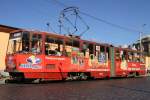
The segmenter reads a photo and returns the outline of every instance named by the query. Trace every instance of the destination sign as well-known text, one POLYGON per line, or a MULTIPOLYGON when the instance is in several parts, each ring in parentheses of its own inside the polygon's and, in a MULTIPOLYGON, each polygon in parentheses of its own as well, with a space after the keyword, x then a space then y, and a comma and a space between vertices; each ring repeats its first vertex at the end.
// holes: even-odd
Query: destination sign
POLYGON ((17 38, 20 38, 21 37, 21 33, 14 33, 10 34, 10 36, 11 39, 17 38))

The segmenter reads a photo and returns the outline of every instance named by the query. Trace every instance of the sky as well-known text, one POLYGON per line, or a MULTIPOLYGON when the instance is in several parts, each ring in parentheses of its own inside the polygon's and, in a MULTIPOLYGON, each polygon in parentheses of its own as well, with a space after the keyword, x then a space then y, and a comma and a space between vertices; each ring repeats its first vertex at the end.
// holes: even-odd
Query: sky
MULTIPOLYGON (((54 30, 59 33, 59 25, 58 21, 60 13, 60 12, 66 7, 62 5, 64 4, 68 6, 73 6, 78 7, 80 11, 84 12, 93 16, 104 20, 117 25, 135 30, 143 31, 142 36, 150 34, 150 4, 150 0, 0 0, 0 24, 7 25, 15 27, 29 29, 43 31, 50 31, 50 32, 54 30), (46 23, 50 23, 50 26, 54 29, 52 30, 47 28, 46 23), (63 4, 61 4, 57 2, 61 2, 63 4)), ((139 39, 139 32, 126 30, 121 29, 116 27, 112 27, 111 25, 95 20, 89 17, 79 13, 79 14, 84 20, 90 28, 82 37, 84 39, 113 44, 118 45, 132 44, 134 42, 138 39, 139 39)), ((81 21, 78 21, 79 26, 82 26, 83 28, 79 27, 83 30, 84 26, 81 21)))

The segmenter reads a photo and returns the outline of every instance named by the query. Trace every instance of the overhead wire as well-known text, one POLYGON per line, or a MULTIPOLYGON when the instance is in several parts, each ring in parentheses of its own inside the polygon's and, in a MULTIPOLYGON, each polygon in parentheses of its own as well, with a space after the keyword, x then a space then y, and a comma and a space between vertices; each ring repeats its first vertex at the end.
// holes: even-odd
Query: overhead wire
MULTIPOLYGON (((33 6, 30 6, 30 8, 31 8, 36 12, 38 12, 36 13, 43 17, 47 18, 49 18, 44 16, 45 14, 47 16, 48 13, 42 10, 38 9, 33 6)), ((51 26, 50 22, 46 22, 48 23, 44 23, 49 27, 47 28, 51 29, 52 32, 57 33, 53 27, 51 26)), ((56 17, 52 15, 51 15, 51 17, 56 17)))
POLYGON ((128 31, 133 32, 141 32, 139 30, 135 30, 130 28, 124 27, 120 25, 115 24, 100 18, 94 16, 81 11, 80 12, 80 13, 93 19, 104 23, 116 28, 128 31))
MULTIPOLYGON (((119 25, 108 21, 101 18, 99 18, 90 14, 80 11, 79 10, 80 13, 86 16, 98 21, 106 24, 119 29, 132 32, 138 32, 138 33, 141 31, 137 30, 130 28, 119 25)), ((67 5, 63 3, 58 0, 53 0, 51 1, 56 1, 54 2, 58 4, 62 7, 70 7, 68 6, 67 5)))
MULTIPOLYGON (((70 7, 65 4, 57 0, 50 0, 52 1, 57 4, 60 5, 60 6, 65 8, 66 7, 70 7)), ((50 1, 48 0, 46 0, 48 1, 50 1)))

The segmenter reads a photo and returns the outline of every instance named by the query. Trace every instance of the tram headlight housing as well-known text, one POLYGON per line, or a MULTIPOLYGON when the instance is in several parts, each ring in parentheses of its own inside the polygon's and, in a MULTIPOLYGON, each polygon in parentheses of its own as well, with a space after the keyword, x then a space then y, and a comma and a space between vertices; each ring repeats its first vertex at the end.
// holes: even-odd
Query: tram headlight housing
POLYGON ((6 65, 7 69, 15 69, 16 67, 16 61, 14 57, 15 56, 9 55, 6 60, 6 65))

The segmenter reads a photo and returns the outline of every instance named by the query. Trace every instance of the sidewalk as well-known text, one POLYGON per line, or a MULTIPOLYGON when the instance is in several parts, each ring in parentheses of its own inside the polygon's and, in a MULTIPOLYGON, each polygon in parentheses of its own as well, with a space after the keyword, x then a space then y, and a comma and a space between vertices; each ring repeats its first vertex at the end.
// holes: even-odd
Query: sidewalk
POLYGON ((0 85, 3 84, 5 84, 5 80, 8 78, 4 78, 0 77, 0 85))
POLYGON ((146 76, 150 76, 150 73, 147 73, 146 76))
POLYGON ((0 72, 0 84, 5 84, 5 80, 8 79, 9 76, 8 73, 1 71, 0 72))

